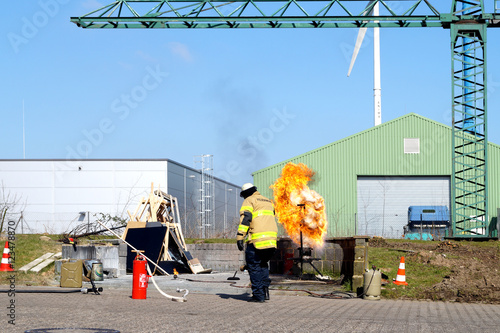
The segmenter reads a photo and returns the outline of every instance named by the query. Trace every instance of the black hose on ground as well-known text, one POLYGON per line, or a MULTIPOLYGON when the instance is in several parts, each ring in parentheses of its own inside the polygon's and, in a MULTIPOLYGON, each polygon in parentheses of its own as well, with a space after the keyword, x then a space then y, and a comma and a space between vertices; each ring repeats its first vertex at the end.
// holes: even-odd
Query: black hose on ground
MULTIPOLYGON (((352 299, 356 297, 349 293, 340 291, 334 291, 329 293, 321 294, 313 292, 308 290, 302 289, 270 289, 268 290, 276 290, 282 292, 290 291, 295 292, 303 292, 308 294, 313 297, 325 298, 332 299, 352 299)), ((241 286, 236 285, 238 282, 226 281, 211 281, 197 280, 186 278, 181 279, 192 282, 213 283, 230 283, 230 286, 238 288, 249 288, 245 285, 241 286)))
POLYGON ((0 289, 0 293, 6 293, 10 292, 21 293, 71 293, 82 292, 82 289, 86 289, 88 288, 83 288, 81 289, 31 289, 4 289, 0 289))

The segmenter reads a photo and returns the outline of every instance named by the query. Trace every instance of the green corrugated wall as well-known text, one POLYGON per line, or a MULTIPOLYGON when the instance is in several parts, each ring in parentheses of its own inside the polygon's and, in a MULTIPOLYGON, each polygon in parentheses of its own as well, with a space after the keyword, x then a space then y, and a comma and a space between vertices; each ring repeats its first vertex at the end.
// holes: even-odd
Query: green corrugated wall
MULTIPOLYGON (((329 224, 328 237, 351 236, 356 234, 357 192, 357 176, 450 176, 452 171, 451 162, 452 156, 450 127, 412 113, 335 142, 253 173, 254 183, 263 195, 272 197, 272 191, 268 188, 279 176, 282 168, 289 162, 305 164, 316 172, 314 181, 308 185, 324 197, 329 224), (404 154, 404 138, 420 138, 420 154, 404 154)), ((499 186, 500 176, 500 167, 491 167, 500 163, 500 146, 489 144, 489 175, 490 217, 496 218, 496 208, 500 206, 499 186)))
MULTIPOLYGON (((495 144, 489 143, 488 148, 488 170, 487 168, 488 186, 489 206, 488 208, 490 220, 490 228, 496 225, 497 220, 498 208, 500 208, 500 146, 495 144)), ((491 236, 498 236, 496 233, 491 236)))

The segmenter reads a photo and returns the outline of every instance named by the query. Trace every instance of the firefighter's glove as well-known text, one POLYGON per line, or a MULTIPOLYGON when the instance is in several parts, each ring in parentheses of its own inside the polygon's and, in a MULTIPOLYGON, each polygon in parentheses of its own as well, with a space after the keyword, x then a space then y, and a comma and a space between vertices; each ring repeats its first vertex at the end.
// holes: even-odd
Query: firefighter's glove
POLYGON ((243 251, 244 249, 243 240, 238 240, 237 242, 237 246, 240 251, 243 251))

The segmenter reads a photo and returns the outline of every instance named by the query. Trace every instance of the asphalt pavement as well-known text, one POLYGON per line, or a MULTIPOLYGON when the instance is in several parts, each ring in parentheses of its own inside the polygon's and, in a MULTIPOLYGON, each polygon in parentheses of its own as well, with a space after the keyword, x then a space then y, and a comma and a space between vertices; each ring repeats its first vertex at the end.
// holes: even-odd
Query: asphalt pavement
MULTIPOLYGON (((185 294, 185 302, 173 301, 163 295, 150 282, 146 299, 132 299, 132 275, 97 283, 104 289, 99 295, 76 293, 20 293, 21 289, 25 290, 29 287, 16 287, 15 296, 4 292, 2 299, 5 314, 0 325, 0 332, 167 332, 440 332, 500 332, 500 305, 453 303, 425 301, 381 300, 377 301, 360 299, 351 294, 337 293, 338 287, 319 282, 293 281, 274 278, 270 300, 263 303, 249 303, 250 292, 248 274, 237 272, 238 281, 226 280, 235 273, 218 273, 206 275, 182 275, 177 280, 171 277, 159 277, 155 279, 160 289, 168 295, 182 298, 185 294), (185 291, 177 293, 177 289, 188 290, 187 296, 185 291)), ((60 290, 63 288, 50 288, 36 287, 36 290, 60 290)))

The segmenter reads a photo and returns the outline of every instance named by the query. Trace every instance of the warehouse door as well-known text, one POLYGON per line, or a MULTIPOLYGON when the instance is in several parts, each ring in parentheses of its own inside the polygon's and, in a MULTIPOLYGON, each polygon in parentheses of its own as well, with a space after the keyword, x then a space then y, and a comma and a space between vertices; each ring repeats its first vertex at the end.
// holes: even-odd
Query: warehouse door
POLYGON ((357 235, 381 236, 385 238, 400 238, 403 234, 403 228, 407 223, 408 207, 418 205, 442 205, 450 208, 450 177, 440 176, 391 177, 385 176, 376 177, 368 176, 358 176, 357 183, 357 198, 358 210, 357 219, 357 235))

